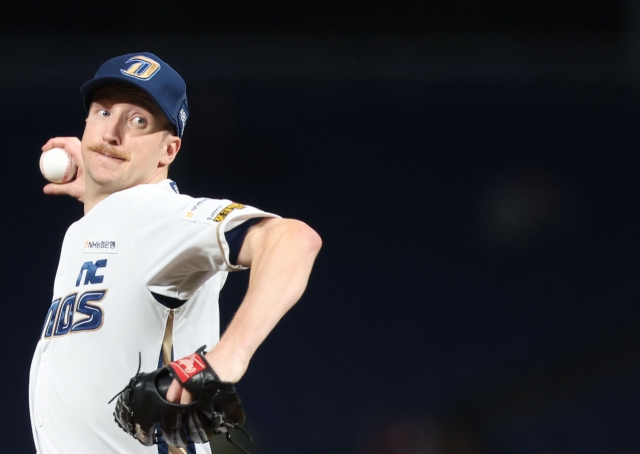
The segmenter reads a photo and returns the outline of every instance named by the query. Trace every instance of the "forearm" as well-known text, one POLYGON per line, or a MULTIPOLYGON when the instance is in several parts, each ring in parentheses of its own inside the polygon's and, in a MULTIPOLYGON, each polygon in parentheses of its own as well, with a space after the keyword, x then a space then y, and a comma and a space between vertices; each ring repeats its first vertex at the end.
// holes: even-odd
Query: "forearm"
POLYGON ((244 299, 217 346, 207 354, 207 358, 225 381, 237 381, 244 373, 253 354, 284 315, 301 297, 306 287, 313 264, 321 245, 321 241, 318 235, 302 222, 290 220, 274 220, 268 228, 263 229, 250 239, 249 249, 243 249, 240 260, 250 261, 251 267, 248 289, 244 299))

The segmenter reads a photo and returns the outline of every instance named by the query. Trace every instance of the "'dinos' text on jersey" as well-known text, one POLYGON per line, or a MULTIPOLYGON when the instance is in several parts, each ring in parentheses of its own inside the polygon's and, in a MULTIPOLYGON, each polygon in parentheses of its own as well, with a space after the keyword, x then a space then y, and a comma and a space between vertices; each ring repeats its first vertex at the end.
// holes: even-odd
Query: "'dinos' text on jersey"
MULTIPOLYGON (((51 304, 43 326, 41 337, 46 338, 61 336, 73 333, 98 330, 103 324, 103 312, 98 303, 104 299, 107 293, 107 289, 92 290, 83 291, 77 291, 63 297, 55 299, 51 304)), ((107 258, 93 262, 89 261, 82 264, 76 282, 76 288, 92 284, 99 284, 103 282, 105 276, 97 274, 98 270, 107 266, 107 258)))

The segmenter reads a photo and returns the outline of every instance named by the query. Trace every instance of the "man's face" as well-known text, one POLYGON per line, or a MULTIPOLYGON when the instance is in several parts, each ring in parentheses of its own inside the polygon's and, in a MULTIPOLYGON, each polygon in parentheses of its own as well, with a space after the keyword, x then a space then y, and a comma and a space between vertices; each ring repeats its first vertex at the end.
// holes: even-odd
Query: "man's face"
POLYGON ((90 107, 82 140, 82 155, 85 167, 87 190, 109 194, 141 184, 154 183, 166 178, 168 165, 174 160, 181 141, 165 129, 168 121, 156 104, 144 93, 132 87, 115 85, 107 85, 96 92, 90 107))

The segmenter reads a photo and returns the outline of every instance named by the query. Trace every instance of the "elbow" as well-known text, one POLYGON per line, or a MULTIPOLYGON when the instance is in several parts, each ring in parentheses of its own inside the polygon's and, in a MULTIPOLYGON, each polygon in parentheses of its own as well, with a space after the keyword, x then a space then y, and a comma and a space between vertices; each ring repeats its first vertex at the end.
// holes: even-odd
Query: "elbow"
POLYGON ((295 220, 292 224, 293 235, 297 238, 297 242, 302 245, 304 250, 310 255, 314 257, 318 254, 322 246, 322 239, 318 233, 304 222, 295 220))
POLYGON ((309 231, 309 243, 314 252, 316 256, 319 252, 322 246, 322 239, 318 233, 314 230, 312 228, 308 227, 309 231))

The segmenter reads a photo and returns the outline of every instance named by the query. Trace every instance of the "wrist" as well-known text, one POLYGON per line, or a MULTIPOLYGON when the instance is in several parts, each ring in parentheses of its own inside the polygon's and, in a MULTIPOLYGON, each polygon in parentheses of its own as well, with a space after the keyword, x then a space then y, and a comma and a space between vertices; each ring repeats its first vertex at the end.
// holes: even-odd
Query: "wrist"
POLYGON ((245 349, 234 346, 227 342, 221 341, 210 351, 205 356, 207 361, 218 376, 222 381, 234 383, 238 382, 244 374, 248 367, 251 356, 245 349))

